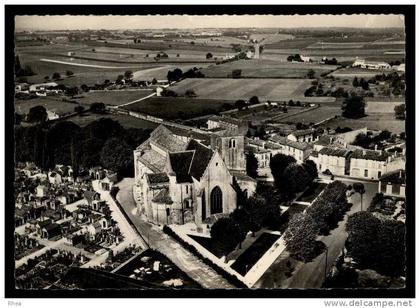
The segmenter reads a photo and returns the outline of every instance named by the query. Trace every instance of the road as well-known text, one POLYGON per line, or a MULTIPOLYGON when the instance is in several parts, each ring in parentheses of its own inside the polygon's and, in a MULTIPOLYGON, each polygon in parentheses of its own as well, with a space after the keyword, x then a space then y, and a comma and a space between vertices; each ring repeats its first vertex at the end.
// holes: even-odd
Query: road
MULTIPOLYGON (((320 288, 324 282, 325 262, 325 254, 324 252, 311 262, 305 263, 298 267, 291 278, 287 282, 285 286, 284 281, 277 282, 276 276, 279 276, 281 262, 275 262, 254 286, 270 288, 275 288, 280 286, 288 288, 320 288)), ((319 240, 325 243, 328 248, 327 268, 329 270, 339 255, 344 245, 347 238, 347 234, 345 230, 345 225, 349 216, 361 210, 360 199, 360 195, 356 193, 350 197, 350 202, 354 204, 346 214, 343 220, 339 222, 338 227, 331 231, 329 235, 320 237, 319 240)), ((366 193, 363 197, 363 210, 366 210, 377 190, 378 185, 377 182, 364 182, 366 193)), ((354 182, 342 179, 345 184, 351 184, 354 182)))
POLYGON ((89 67, 95 68, 114 69, 120 69, 131 68, 134 66, 126 66, 122 67, 118 66, 106 66, 100 65, 86 64, 73 62, 59 61, 60 60, 47 59, 43 58, 39 60, 43 62, 48 62, 62 64, 74 66, 89 67))
POLYGON ((191 278, 201 285, 203 288, 216 289, 222 288, 224 289, 235 288, 210 267, 205 264, 198 258, 182 247, 179 243, 162 232, 158 227, 147 222, 136 212, 136 205, 133 196, 132 186, 134 182, 134 178, 126 178, 117 184, 120 189, 117 195, 117 199, 125 210, 127 214, 133 222, 140 233, 143 235, 150 247, 159 251, 166 256, 176 265, 191 278))

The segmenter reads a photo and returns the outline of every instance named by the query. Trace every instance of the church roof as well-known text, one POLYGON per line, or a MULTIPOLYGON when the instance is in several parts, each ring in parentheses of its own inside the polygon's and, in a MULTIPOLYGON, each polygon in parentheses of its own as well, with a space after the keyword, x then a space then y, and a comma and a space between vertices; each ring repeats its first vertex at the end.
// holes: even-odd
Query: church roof
POLYGON ((146 174, 146 176, 148 183, 153 185, 154 184, 168 183, 169 181, 169 179, 166 173, 149 173, 151 174, 146 174))
POLYGON ((192 182, 192 179, 190 173, 189 175, 189 171, 194 154, 194 151, 185 151, 187 152, 169 153, 169 160, 173 171, 174 171, 176 175, 176 179, 178 183, 192 182))
POLYGON ((198 180, 201 178, 209 163, 214 153, 213 151, 204 145, 192 139, 187 146, 187 150, 195 150, 193 157, 190 168, 189 173, 193 177, 198 180))

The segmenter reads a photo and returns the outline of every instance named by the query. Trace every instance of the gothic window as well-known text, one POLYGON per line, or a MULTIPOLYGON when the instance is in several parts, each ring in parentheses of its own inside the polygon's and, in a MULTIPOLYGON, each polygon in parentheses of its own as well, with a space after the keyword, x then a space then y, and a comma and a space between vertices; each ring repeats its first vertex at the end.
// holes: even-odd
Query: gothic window
POLYGON ((214 214, 223 212, 223 204, 222 193, 221 189, 217 186, 213 188, 213 189, 210 196, 210 206, 211 214, 214 214))

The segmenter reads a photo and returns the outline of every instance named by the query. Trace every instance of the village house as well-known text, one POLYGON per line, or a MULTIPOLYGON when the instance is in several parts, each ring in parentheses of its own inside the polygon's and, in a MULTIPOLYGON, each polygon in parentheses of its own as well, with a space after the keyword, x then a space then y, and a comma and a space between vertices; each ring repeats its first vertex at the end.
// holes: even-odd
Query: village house
POLYGON ((53 185, 58 185, 62 183, 62 177, 60 173, 56 171, 52 171, 48 173, 48 178, 49 182, 53 185))
POLYGON ((248 123, 249 122, 238 119, 227 116, 219 116, 213 115, 208 119, 207 124, 207 128, 210 130, 218 129, 219 128, 235 130, 239 129, 243 127, 248 127, 248 123))
POLYGON ((351 154, 350 167, 350 175, 351 177, 372 179, 377 180, 384 174, 389 155, 388 153, 382 151, 378 151, 368 150, 362 149, 364 150, 356 150, 351 154))
POLYGON ((405 170, 400 169, 389 173, 384 174, 380 177, 378 185, 378 192, 390 196, 401 197, 405 198, 406 176, 405 170))
POLYGON ((36 188, 36 196, 39 197, 46 197, 48 192, 48 188, 44 185, 38 185, 36 188))
POLYGON ((50 239, 60 236, 62 234, 60 225, 55 223, 51 223, 47 225, 45 225, 42 229, 41 238, 50 239))
POLYGON ((299 164, 303 163, 309 156, 312 151, 312 145, 306 142, 293 141, 287 138, 289 137, 284 137, 277 135, 272 136, 268 139, 273 143, 281 147, 274 152, 294 157, 299 164))
POLYGON ((288 135, 287 134, 287 139, 296 142, 303 142, 310 143, 316 141, 317 139, 315 130, 311 129, 307 129, 303 130, 296 130, 288 135))
POLYGON ((351 151, 342 148, 334 147, 323 147, 317 154, 317 156, 313 155, 312 154, 311 158, 315 163, 318 169, 318 172, 324 172, 328 170, 335 175, 350 175, 350 161, 351 151))
POLYGON ((115 183, 117 182, 117 173, 115 173, 107 172, 107 174, 104 178, 99 181, 99 184, 102 190, 110 191, 115 183))
POLYGON ((49 83, 34 84, 30 85, 29 88, 29 92, 36 92, 45 91, 47 89, 53 88, 58 86, 58 84, 54 82, 47 82, 49 83))
MULTIPOLYGON (((163 224, 195 222, 199 227, 209 216, 222 213, 231 213, 237 206, 237 191, 252 188, 255 182, 249 178, 250 185, 244 185, 247 181, 241 178, 242 187, 237 187, 235 183, 239 185, 232 174, 237 173, 245 174, 244 136, 235 131, 227 130, 220 135, 211 134, 202 134, 178 127, 177 128, 161 125, 152 132, 149 139, 142 144, 134 151, 135 173, 135 185, 134 190, 139 212, 145 213, 149 220, 155 223, 163 224)), ((255 191, 248 191, 249 196, 255 191)))

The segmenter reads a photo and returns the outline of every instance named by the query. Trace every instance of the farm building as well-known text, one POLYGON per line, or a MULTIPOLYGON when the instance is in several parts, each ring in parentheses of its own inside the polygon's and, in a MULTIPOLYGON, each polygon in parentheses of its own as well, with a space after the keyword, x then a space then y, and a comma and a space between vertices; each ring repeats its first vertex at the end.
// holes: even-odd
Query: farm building
POLYGON ((317 137, 316 138, 316 133, 314 129, 306 129, 304 130, 297 130, 291 133, 287 136, 287 139, 296 142, 306 142, 308 143, 316 141, 317 137))
POLYGON ((363 59, 357 59, 353 62, 352 67, 358 67, 366 69, 389 69, 391 68, 390 64, 386 63, 387 62, 373 61, 367 61, 363 59))
POLYGON ((50 88, 56 87, 58 84, 54 82, 47 82, 49 83, 34 84, 30 85, 29 88, 29 92, 36 92, 43 91, 50 88))

